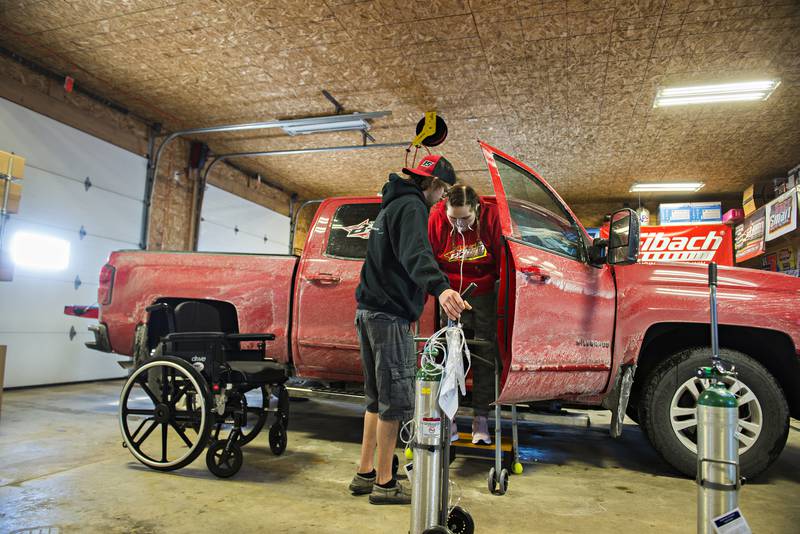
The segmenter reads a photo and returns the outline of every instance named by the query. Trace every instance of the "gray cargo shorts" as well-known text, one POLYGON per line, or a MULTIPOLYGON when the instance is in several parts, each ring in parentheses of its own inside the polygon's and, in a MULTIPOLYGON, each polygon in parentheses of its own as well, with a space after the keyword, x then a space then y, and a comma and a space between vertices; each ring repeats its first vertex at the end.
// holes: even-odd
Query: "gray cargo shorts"
POLYGON ((414 379, 417 361, 415 344, 409 321, 390 314, 358 309, 355 320, 360 346, 360 352, 364 375, 366 411, 378 414, 380 419, 405 421, 412 418, 414 407, 414 379))

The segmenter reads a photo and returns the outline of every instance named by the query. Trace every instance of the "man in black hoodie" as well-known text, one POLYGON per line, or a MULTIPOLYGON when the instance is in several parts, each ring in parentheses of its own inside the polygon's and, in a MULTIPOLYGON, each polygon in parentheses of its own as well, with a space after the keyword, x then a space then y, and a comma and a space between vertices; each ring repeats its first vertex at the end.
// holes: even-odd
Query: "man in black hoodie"
POLYGON ((414 406, 414 377, 416 369, 416 353, 411 326, 422 313, 426 293, 435 296, 449 317, 455 320, 468 305, 450 286, 447 276, 442 273, 433 254, 427 233, 429 208, 443 197, 448 187, 455 184, 455 172, 449 161, 438 155, 427 155, 415 169, 402 169, 407 178, 392 173, 383 188, 381 209, 373 225, 356 295, 358 306, 356 317, 365 381, 366 408, 360 466, 349 488, 353 494, 369 494, 371 504, 410 504, 410 489, 402 486, 392 475, 392 460, 400 422, 412 418, 414 406))

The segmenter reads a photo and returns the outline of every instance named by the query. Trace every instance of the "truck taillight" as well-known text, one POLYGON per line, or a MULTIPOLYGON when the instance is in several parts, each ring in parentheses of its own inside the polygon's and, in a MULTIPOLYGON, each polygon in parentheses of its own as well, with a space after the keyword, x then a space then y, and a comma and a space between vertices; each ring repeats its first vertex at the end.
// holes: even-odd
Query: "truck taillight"
POLYGON ((115 272, 115 268, 109 264, 105 264, 102 268, 100 272, 98 294, 98 303, 101 305, 108 305, 111 301, 115 272))

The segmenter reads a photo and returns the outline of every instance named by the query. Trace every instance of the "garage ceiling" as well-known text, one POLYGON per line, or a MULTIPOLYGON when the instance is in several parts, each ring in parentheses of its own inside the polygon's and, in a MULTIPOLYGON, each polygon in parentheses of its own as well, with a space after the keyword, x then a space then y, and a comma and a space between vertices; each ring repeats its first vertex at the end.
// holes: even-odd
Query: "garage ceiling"
MULTIPOLYGON (((534 165, 571 202, 629 199, 628 187, 635 181, 706 181, 705 193, 720 196, 738 194, 755 179, 782 175, 800 161, 800 8, 796 0, 649 0, 553 1, 525 0, 351 1, 224 0, 180 3, 172 0, 104 1, 17 0, 0 3, 1 45, 74 79, 78 83, 172 129, 333 113, 333 107, 320 92, 328 89, 350 112, 392 110, 393 116, 375 123, 372 133, 378 142, 407 141, 424 110, 435 109, 448 120, 451 135, 442 149, 466 181, 486 180, 486 172, 474 139, 481 138, 534 165), (653 101, 658 85, 753 79, 778 76, 783 82, 767 102, 653 109, 653 101)), ((239 164, 308 197, 375 192, 387 173, 402 166, 403 149, 240 160, 239 164)), ((280 130, 204 136, 214 152, 261 150, 359 143, 360 135, 352 132, 287 138, 280 130)))

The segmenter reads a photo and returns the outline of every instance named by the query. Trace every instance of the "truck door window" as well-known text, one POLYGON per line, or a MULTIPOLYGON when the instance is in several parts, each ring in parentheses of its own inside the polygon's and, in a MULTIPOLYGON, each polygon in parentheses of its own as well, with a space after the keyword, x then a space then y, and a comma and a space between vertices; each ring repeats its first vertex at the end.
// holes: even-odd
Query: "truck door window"
POLYGON ((579 226, 574 222, 569 214, 550 192, 531 174, 496 155, 495 161, 505 192, 512 222, 512 237, 526 244, 578 260, 582 261, 584 247, 579 226))
POLYGON ((363 260, 366 256, 368 239, 371 229, 380 209, 380 203, 344 204, 336 210, 331 227, 325 254, 331 257, 346 259, 363 260))

